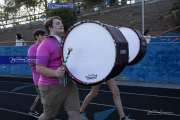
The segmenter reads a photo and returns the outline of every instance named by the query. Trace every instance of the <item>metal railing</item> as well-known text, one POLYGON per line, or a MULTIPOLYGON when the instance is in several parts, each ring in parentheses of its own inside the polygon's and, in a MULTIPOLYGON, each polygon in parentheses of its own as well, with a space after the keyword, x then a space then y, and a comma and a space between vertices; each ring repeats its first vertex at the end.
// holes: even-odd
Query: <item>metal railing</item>
POLYGON ((30 45, 32 44, 36 41, 21 41, 17 42, 16 40, 5 40, 1 42, 0 41, 0 46, 11 45, 15 45, 16 47, 16 43, 22 43, 23 45, 21 46, 30 45))

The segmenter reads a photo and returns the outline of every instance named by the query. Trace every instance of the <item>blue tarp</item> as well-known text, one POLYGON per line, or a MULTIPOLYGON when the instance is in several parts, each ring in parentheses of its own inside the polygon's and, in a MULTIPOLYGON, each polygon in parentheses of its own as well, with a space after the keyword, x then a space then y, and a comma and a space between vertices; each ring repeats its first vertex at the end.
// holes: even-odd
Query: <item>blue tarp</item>
POLYGON ((180 84, 180 39, 179 41, 180 34, 178 33, 167 33, 160 37, 152 38, 150 43, 149 43, 147 47, 147 51, 145 56, 142 61, 141 60, 138 64, 131 66, 127 66, 121 74, 124 76, 126 76, 129 80, 134 81, 132 80, 139 81, 149 82, 156 83, 165 83, 180 84))

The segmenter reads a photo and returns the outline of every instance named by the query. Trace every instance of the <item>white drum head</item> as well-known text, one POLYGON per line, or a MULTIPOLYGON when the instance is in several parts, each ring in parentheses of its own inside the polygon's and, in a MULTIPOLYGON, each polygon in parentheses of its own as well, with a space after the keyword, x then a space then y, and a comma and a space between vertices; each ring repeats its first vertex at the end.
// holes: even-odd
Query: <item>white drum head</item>
POLYGON ((120 27, 119 29, 122 33, 126 39, 128 43, 129 57, 128 62, 130 63, 135 59, 138 54, 140 50, 140 40, 137 34, 133 29, 125 27, 120 27))
POLYGON ((68 49, 72 47, 72 50, 67 61, 66 65, 67 69, 74 79, 79 82, 85 84, 89 85, 92 84, 97 83, 103 80, 108 76, 112 69, 115 63, 116 54, 116 50, 114 41, 110 33, 103 27, 99 24, 95 23, 91 22, 93 23, 82 23, 78 25, 77 25, 70 31, 65 40, 64 46, 63 49, 63 54, 64 60, 65 60, 68 53, 68 49))

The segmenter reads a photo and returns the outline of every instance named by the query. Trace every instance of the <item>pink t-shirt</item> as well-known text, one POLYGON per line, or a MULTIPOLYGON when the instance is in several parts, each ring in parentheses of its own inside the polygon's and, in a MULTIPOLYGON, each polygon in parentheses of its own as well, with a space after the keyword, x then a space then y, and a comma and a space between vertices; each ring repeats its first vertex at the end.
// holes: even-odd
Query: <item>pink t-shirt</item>
POLYGON ((40 43, 34 43, 33 46, 32 44, 28 50, 28 56, 27 54, 29 61, 29 62, 32 67, 31 66, 32 71, 33 81, 35 85, 38 85, 38 82, 40 75, 41 74, 37 73, 36 68, 36 63, 35 65, 36 60, 36 56, 37 48, 39 44, 40 43))
MULTIPOLYGON (((61 47, 59 42, 58 41, 58 40, 51 36, 47 36, 49 37, 45 37, 42 41, 38 47, 36 55, 37 59, 36 60, 36 64, 44 66, 48 68, 56 70, 56 69, 62 65, 61 58, 61 47)), ((59 82, 58 78, 52 77, 48 77, 44 75, 40 74, 40 78, 38 84, 40 86, 55 85, 59 84, 59 82)))

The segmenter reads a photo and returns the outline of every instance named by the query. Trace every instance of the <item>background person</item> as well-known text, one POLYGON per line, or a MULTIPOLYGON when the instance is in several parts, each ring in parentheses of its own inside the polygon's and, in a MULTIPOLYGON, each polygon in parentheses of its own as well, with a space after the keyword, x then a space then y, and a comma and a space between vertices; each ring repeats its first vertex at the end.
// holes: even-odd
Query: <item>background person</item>
MULTIPOLYGON (((113 79, 109 79, 111 80, 108 80, 105 82, 108 86, 112 93, 113 99, 119 115, 119 120, 131 120, 127 117, 126 117, 124 112, 120 96, 120 92, 115 80, 113 79)), ((97 84, 99 85, 92 86, 91 90, 87 95, 84 100, 80 108, 80 113, 82 113, 82 118, 84 119, 88 119, 85 114, 85 112, 84 114, 86 108, 92 99, 98 95, 101 84, 97 84)))
POLYGON ((45 31, 41 29, 38 29, 34 31, 33 34, 35 42, 35 43, 30 46, 28 50, 28 56, 27 54, 28 58, 30 67, 31 67, 32 73, 33 82, 36 90, 38 94, 33 103, 31 107, 30 108, 30 113, 38 114, 35 110, 36 107, 40 98, 39 93, 38 86, 38 82, 40 74, 36 71, 36 56, 37 48, 43 38, 45 34, 45 31))
POLYGON ((25 41, 23 39, 23 35, 21 33, 17 33, 16 36, 16 46, 21 46, 26 45, 25 41))

